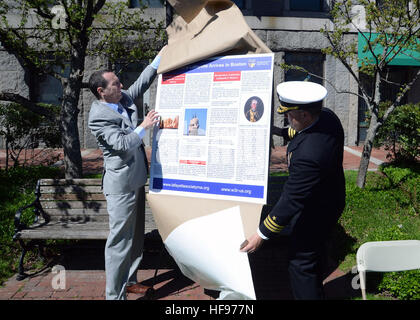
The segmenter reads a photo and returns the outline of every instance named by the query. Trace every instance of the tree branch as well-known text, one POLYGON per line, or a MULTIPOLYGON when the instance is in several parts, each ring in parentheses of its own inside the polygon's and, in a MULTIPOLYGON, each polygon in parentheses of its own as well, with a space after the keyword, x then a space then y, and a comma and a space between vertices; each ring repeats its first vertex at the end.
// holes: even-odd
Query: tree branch
POLYGON ((27 0, 30 5, 34 8, 36 9, 37 14, 45 19, 52 20, 54 17, 50 12, 46 11, 43 10, 47 8, 41 8, 41 6, 39 2, 31 0, 27 0))
POLYGON ((53 113, 48 109, 42 106, 42 104, 31 101, 18 94, 6 92, 0 92, 0 101, 5 101, 17 103, 21 105, 28 110, 39 115, 41 115, 47 118, 52 121, 56 121, 56 119, 53 113))
POLYGON ((410 82, 404 86, 404 89, 403 89, 401 94, 397 95, 397 97, 392 104, 386 111, 382 119, 383 122, 386 121, 389 116, 400 103, 401 101, 407 93, 411 88, 416 81, 420 78, 420 69, 419 69, 416 74, 410 82))

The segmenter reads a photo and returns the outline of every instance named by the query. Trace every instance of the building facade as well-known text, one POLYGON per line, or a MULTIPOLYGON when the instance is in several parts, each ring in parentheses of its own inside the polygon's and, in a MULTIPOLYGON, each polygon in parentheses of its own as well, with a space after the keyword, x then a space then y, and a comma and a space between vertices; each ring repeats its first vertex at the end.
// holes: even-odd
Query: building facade
MULTIPOLYGON (((358 87, 356 82, 342 64, 334 57, 323 54, 321 50, 328 46, 326 38, 320 33, 320 29, 332 25, 329 13, 333 0, 237 0, 233 2, 241 9, 248 24, 268 47, 275 53, 275 61, 273 91, 273 109, 276 110, 279 102, 275 93, 276 84, 285 81, 304 80, 305 74, 291 70, 286 70, 281 67, 282 63, 301 66, 320 78, 313 77, 309 80, 320 83, 328 88, 328 95, 325 101, 325 107, 332 109, 341 120, 345 133, 345 144, 350 146, 363 143, 366 132, 366 116, 363 104, 356 95, 338 92, 358 92, 358 87), (334 89, 330 84, 334 84, 334 89)), ((39 80, 36 76, 27 74, 15 58, 0 48, 0 90, 18 93, 23 96, 44 102, 59 103, 62 90, 60 82, 47 76, 39 80)), ((94 98, 88 89, 83 89, 79 103, 79 134, 82 148, 97 148, 96 142, 87 126, 87 122, 90 106, 94 98)), ((148 7, 146 13, 157 20, 169 22, 171 13, 160 0, 146 0, 148 7)), ((124 68, 120 77, 126 89, 137 77, 147 62, 143 61, 124 68)), ((155 82, 141 100, 137 102, 139 109, 154 108, 157 83, 155 82)), ((87 58, 85 68, 85 82, 91 73, 107 63, 97 58, 87 58)), ((407 66, 400 65, 393 70, 395 78, 403 78, 415 71, 418 66, 407 66)), ((417 83, 408 96, 405 102, 420 102, 420 96, 417 83)), ((281 128, 285 125, 285 117, 273 111, 273 124, 281 128)), ((346 36, 351 40, 357 41, 358 33, 350 31, 346 36)), ((273 136, 274 146, 283 145, 281 137, 273 136)), ((130 0, 130 6, 135 9, 139 4, 139 0, 130 0)), ((146 144, 152 144, 148 135, 145 139, 146 144)), ((5 144, 0 141, 0 148, 5 144)), ((357 73, 357 65, 353 71, 357 73)))

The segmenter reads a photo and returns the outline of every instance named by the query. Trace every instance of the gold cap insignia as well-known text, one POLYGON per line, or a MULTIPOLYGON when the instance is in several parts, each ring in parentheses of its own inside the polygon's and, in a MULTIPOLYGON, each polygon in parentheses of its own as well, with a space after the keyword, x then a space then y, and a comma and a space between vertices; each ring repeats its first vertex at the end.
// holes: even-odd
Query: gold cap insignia
POLYGON ((284 106, 280 104, 279 108, 278 106, 277 112, 281 114, 287 112, 291 110, 296 110, 300 108, 298 106, 288 107, 284 106))

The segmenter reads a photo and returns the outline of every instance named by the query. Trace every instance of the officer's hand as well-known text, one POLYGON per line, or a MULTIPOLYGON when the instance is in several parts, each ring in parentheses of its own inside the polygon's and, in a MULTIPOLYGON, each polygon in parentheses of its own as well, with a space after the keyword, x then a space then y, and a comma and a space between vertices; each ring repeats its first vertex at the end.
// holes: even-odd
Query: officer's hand
POLYGON ((146 116, 143 121, 140 125, 141 126, 145 129, 151 128, 154 125, 160 121, 159 119, 159 115, 156 111, 152 110, 146 115, 146 116))
POLYGON ((259 233, 256 233, 251 236, 251 237, 247 239, 248 243, 243 247, 239 250, 242 252, 252 253, 256 251, 262 244, 264 240, 257 234, 259 233))

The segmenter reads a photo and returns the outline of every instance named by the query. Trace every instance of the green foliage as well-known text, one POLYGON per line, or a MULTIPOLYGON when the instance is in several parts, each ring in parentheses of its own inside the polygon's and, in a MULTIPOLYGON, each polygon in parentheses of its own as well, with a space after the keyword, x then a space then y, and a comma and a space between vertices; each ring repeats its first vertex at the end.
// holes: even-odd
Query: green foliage
POLYGON ((389 185, 399 191, 394 194, 394 196, 397 202, 402 206, 404 206, 409 209, 409 213, 413 215, 418 215, 420 209, 418 200, 417 195, 417 191, 419 187, 419 179, 420 165, 418 162, 410 165, 410 167, 399 167, 392 163, 385 164, 380 166, 379 169, 384 175, 388 179, 389 185))
MULTIPOLYGON (((60 138, 61 136, 58 124, 49 120, 30 111, 15 103, 11 103, 9 104, 0 104, 0 134, 4 139, 6 146, 7 156, 10 156, 14 162, 14 166, 19 165, 21 152, 25 149, 33 149, 38 147, 39 143, 43 143, 47 147, 54 148, 60 146, 60 138)), ((44 107, 48 108, 51 112, 56 114, 56 118, 58 118, 58 110, 55 106, 44 105, 44 107)))
MULTIPOLYGON (((14 215, 18 209, 30 203, 35 199, 34 192, 36 181, 41 178, 59 178, 63 175, 59 169, 40 166, 34 167, 18 167, 12 168, 8 171, 0 170, 0 243, 2 244, 0 247, 0 283, 16 272, 17 260, 20 250, 18 244, 12 241, 14 230, 14 215)), ((29 209, 23 212, 22 221, 28 224, 32 222, 35 214, 29 209)), ((31 259, 30 255, 27 259, 31 259)))
MULTIPOLYGON (((418 206, 417 200, 406 191, 411 189, 415 190, 420 187, 420 176, 417 167, 401 167, 385 166, 380 168, 380 172, 368 172, 366 187, 362 190, 355 185, 357 175, 357 171, 346 171, 346 207, 339 221, 340 227, 346 233, 334 237, 334 242, 338 238, 338 243, 334 246, 342 245, 339 249, 346 250, 341 259, 340 269, 349 271, 354 266, 357 249, 365 242, 374 241, 420 239, 420 221, 417 210, 418 206), (348 240, 343 247, 343 238, 348 240), (385 171, 387 175, 381 174, 385 171)), ((376 289, 391 294, 399 299, 419 299, 418 272, 400 272, 398 273, 385 273, 378 283, 376 289)))
MULTIPOLYGON (((364 102, 370 114, 368 136, 365 142, 370 145, 375 137, 380 126, 387 121, 386 117, 394 112, 420 75, 415 73, 402 83, 389 82, 388 71, 389 66, 398 55, 410 56, 414 59, 413 55, 420 50, 420 44, 418 40, 420 35, 420 9, 418 1, 398 0, 379 1, 361 0, 357 1, 343 0, 334 2, 330 12, 333 26, 319 30, 326 38, 329 44, 322 51, 326 54, 333 56, 341 62, 358 85, 358 90, 351 92, 358 95, 364 102), (397 92, 381 116, 379 107, 383 104, 380 89, 392 84, 397 92), (364 40, 365 45, 359 44, 359 37, 364 40), (359 18, 364 23, 359 23, 359 18)), ((368 168, 367 164, 359 172, 358 183, 360 188, 364 187, 365 179, 368 168)), ((360 164, 366 163, 370 154, 364 153, 360 164)), ((403 143, 414 145, 410 140, 403 143)))
POLYGON ((420 270, 412 270, 410 271, 398 272, 394 272, 386 273, 383 278, 381 283, 379 284, 378 289, 388 292, 399 299, 404 300, 420 300, 420 270))
POLYGON ((410 235, 406 232, 403 229, 403 225, 401 224, 402 225, 397 225, 385 226, 384 228, 372 229, 367 237, 368 241, 381 241, 402 240, 408 240, 410 239, 410 235))
POLYGON ((363 32, 362 35, 366 41, 366 45, 360 50, 370 53, 358 62, 359 67, 359 72, 367 75, 374 76, 376 72, 383 70, 398 54, 405 53, 418 49, 417 37, 419 32, 418 26, 419 22, 419 7, 418 2, 394 0, 382 1, 379 3, 367 0, 361 0, 356 3, 349 0, 335 1, 333 7, 330 12, 333 20, 334 28, 330 29, 321 29, 321 33, 325 34, 331 45, 323 50, 323 52, 333 56, 351 66, 351 59, 358 60, 358 50, 357 43, 348 39, 347 35, 351 28, 355 28, 359 32, 363 32), (355 23, 356 14, 363 15, 365 25, 362 27, 355 23), (353 10, 355 5, 361 6, 363 13, 353 10))
POLYGON ((389 165, 383 166, 385 165, 381 166, 380 165, 380 170, 388 179, 392 186, 397 186, 403 182, 411 178, 415 177, 415 173, 409 168, 401 168, 389 165))
MULTIPOLYGON (((126 63, 151 58, 163 46, 164 36, 163 22, 159 23, 145 18, 142 10, 129 9, 126 1, 86 0, 17 0, 15 1, 0 1, 0 42, 5 51, 14 56, 22 67, 30 73, 38 76, 49 75, 60 81, 63 86, 63 94, 61 106, 61 121, 60 125, 62 129, 67 176, 76 177, 82 175, 82 168, 79 155, 80 151, 77 116, 79 112, 78 103, 83 85, 86 57, 94 58, 99 56, 104 62, 102 68, 114 66, 116 61, 122 60, 126 63), (63 70, 67 68, 66 76, 61 72, 57 72, 57 66, 63 70)), ((17 95, 10 95, 6 98, 15 102, 25 100, 32 108, 40 113, 45 111, 34 102, 17 95)))
POLYGON ((397 107, 393 113, 389 116, 387 120, 379 130, 375 141, 376 145, 383 145, 389 152, 389 158, 400 163, 415 163, 420 156, 420 104, 409 104, 407 105, 397 107))
POLYGON ((85 54, 104 57, 112 63, 121 60, 128 63, 134 61, 152 58, 161 47, 166 40, 166 36, 163 22, 158 22, 152 18, 147 18, 144 13, 145 5, 141 8, 129 9, 128 1, 78 0, 19 0, 11 2, 0 2, 0 41, 5 44, 6 49, 16 55, 21 63, 28 68, 41 74, 49 74, 60 79, 60 75, 53 70, 56 65, 63 67, 70 61, 70 73, 79 72, 78 67, 84 65, 84 61, 73 60, 77 51, 77 57, 84 60, 85 54), (12 11, 18 12, 13 21, 9 20, 7 13, 12 11), (63 8, 59 11, 52 11, 55 4, 63 8), (57 16, 63 17, 63 22, 57 23, 57 16), (94 43, 88 48, 84 48, 90 40, 94 43), (27 27, 29 21, 32 27, 29 31, 27 27), (54 65, 50 64, 53 59, 54 65))
POLYGON ((144 11, 146 7, 144 4, 139 8, 129 10, 126 2, 107 2, 100 14, 96 16, 96 21, 105 28, 92 29, 92 36, 98 39, 97 45, 91 48, 88 54, 95 55, 106 56, 113 70, 116 62, 127 64, 141 60, 150 59, 154 58, 157 48, 161 48, 166 41, 166 36, 163 21, 158 22, 153 18, 149 18, 145 19, 144 11))

